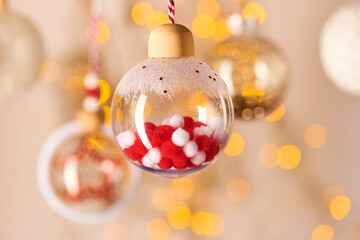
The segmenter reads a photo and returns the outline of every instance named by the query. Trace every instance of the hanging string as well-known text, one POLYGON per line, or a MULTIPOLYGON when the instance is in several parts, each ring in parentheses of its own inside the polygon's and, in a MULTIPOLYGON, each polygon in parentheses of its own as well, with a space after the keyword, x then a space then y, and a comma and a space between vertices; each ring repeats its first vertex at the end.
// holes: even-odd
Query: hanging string
POLYGON ((94 2, 100 2, 97 0, 93 0, 92 3, 90 19, 89 24, 89 36, 88 57, 88 64, 89 72, 93 73, 97 75, 99 70, 99 48, 97 44, 96 45, 96 41, 98 30, 98 23, 100 20, 100 14, 99 5, 94 2))
POLYGON ((83 104, 83 108, 88 112, 96 112, 99 108, 98 102, 100 94, 99 93, 98 79, 99 71, 99 63, 100 57, 99 46, 96 42, 97 37, 98 33, 98 24, 101 18, 101 0, 91 0, 91 11, 89 23, 89 34, 88 57, 88 72, 84 79, 85 91, 83 104))
POLYGON ((168 0, 168 13, 169 23, 174 24, 175 20, 175 4, 174 0, 168 0))

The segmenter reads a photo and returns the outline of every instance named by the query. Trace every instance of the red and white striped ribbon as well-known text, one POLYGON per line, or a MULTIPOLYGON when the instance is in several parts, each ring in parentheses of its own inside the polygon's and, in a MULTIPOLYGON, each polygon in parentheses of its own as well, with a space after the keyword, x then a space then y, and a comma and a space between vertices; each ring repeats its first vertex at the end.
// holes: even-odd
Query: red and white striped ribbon
POLYGON ((99 108, 98 102, 100 95, 98 83, 99 65, 100 58, 99 45, 95 43, 98 33, 98 24, 101 18, 101 0, 92 0, 91 16, 89 22, 89 34, 88 57, 88 72, 84 78, 84 82, 85 90, 84 94, 83 107, 86 111, 91 112, 96 112, 99 108))
POLYGON ((168 13, 169 23, 174 24, 175 20, 175 4, 174 0, 168 0, 168 13))
POLYGON ((96 43, 96 39, 98 30, 98 22, 100 21, 100 17, 98 13, 92 13, 91 16, 89 24, 89 38, 88 59, 88 64, 89 72, 91 72, 95 74, 98 74, 99 68, 99 47, 96 43))

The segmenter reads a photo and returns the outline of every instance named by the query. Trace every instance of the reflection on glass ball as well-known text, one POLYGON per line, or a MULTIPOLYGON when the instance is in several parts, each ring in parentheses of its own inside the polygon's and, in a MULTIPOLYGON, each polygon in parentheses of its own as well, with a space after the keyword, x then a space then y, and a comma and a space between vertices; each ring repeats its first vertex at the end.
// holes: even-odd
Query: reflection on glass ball
POLYGON ((102 132, 86 133, 82 133, 78 127, 75 128, 76 123, 71 122, 53 134, 45 144, 41 153, 38 172, 40 189, 48 203, 60 214, 71 220, 82 223, 95 223, 107 220, 116 216, 130 199, 130 193, 134 191, 135 182, 137 177, 133 170, 118 149, 114 141, 107 135, 102 132))
POLYGON ((37 79, 40 65, 43 59, 43 49, 39 34, 32 24, 22 17, 14 14, 7 10, 5 10, 0 12, 0 101, 4 100, 12 95, 25 89, 33 82, 37 79))
POLYGON ((322 30, 320 41, 320 55, 325 73, 334 84, 340 89, 350 94, 360 96, 360 30, 359 32, 360 24, 360 4, 357 0, 342 6, 338 10, 337 9, 326 22, 322 30))
POLYGON ((205 63, 193 57, 185 57, 181 58, 150 58, 135 66, 123 77, 116 90, 112 105, 112 119, 113 129, 118 145, 130 161, 145 170, 163 177, 182 177, 198 171, 210 165, 224 149, 232 129, 233 119, 233 112, 231 99, 228 90, 220 76, 205 63))
POLYGON ((224 42, 217 45, 210 53, 212 60, 211 64, 224 80, 231 94, 234 106, 235 116, 247 120, 255 118, 262 118, 272 112, 282 103, 282 99, 287 86, 289 74, 287 62, 277 47, 268 41, 253 34, 243 34, 239 36, 235 36, 224 42))

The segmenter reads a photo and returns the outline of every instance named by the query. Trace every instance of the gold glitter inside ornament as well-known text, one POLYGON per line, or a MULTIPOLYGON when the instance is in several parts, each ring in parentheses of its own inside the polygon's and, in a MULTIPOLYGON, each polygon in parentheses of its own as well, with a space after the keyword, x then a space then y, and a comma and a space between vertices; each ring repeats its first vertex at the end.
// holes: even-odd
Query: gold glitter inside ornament
POLYGON ((240 34, 236 34, 228 40, 217 45, 210 53, 212 60, 211 64, 217 72, 221 75, 229 89, 234 105, 235 116, 247 120, 255 118, 262 118, 272 112, 282 103, 282 99, 287 86, 288 76, 289 75, 287 62, 278 48, 269 41, 258 36, 255 33, 253 25, 250 24, 246 26, 242 25, 242 29, 240 34))
POLYGON ((124 197, 128 189, 129 183, 129 166, 118 150, 115 144, 111 139, 100 132, 96 132, 89 134, 80 134, 69 139, 60 145, 52 159, 50 173, 50 179, 52 187, 59 198, 73 208, 80 211, 91 212, 102 211, 124 197))

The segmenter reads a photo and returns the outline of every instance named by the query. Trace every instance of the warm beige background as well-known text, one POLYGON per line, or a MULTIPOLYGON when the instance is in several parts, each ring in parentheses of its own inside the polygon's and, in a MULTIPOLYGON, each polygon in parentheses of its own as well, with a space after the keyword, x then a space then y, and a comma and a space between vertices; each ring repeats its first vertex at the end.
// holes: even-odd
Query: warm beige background
MULTIPOLYGON (((189 203, 192 210, 204 210, 220 214, 226 219, 226 231, 220 239, 254 239, 299 240, 310 239, 311 231, 320 224, 331 224, 335 229, 335 240, 359 239, 360 220, 359 161, 360 130, 359 126, 360 116, 358 109, 360 100, 337 90, 326 78, 321 67, 318 54, 318 44, 319 32, 324 21, 335 8, 345 1, 339 0, 277 0, 267 1, 261 0, 261 4, 267 9, 268 17, 262 28, 262 33, 275 41, 284 51, 290 60, 292 72, 291 85, 285 102, 287 111, 285 118, 276 124, 262 121, 236 123, 235 130, 244 137, 246 146, 242 155, 235 158, 224 157, 209 169, 194 177, 198 191, 189 203), (302 151, 303 157, 300 166, 295 170, 267 169, 261 166, 257 159, 258 150, 266 143, 285 144, 296 144, 302 151), (348 217, 340 222, 334 221, 322 202, 321 195, 325 188, 334 184, 341 185, 352 200, 352 208, 348 217), (245 178, 251 186, 251 194, 245 202, 235 204, 226 198, 224 189, 228 181, 235 177, 245 178), (304 144, 302 134, 306 127, 313 123, 321 123, 327 128, 328 138, 324 147, 317 150, 311 149, 304 144)), ((28 91, 0 105, 1 116, 0 123, 0 240, 46 239, 57 240, 73 239, 96 240, 103 239, 104 225, 86 226, 71 223, 56 215, 47 205, 37 190, 35 172, 39 150, 46 137, 61 124, 72 119, 76 110, 71 99, 63 91, 64 73, 61 80, 50 84, 38 82, 28 91)), ((30 0, 13 0, 9 3, 13 9, 27 16, 41 31, 48 58, 63 64, 86 49, 86 39, 83 33, 86 21, 78 15, 79 0, 30 0)), ((102 49, 103 71, 113 86, 130 67, 146 57, 147 28, 135 25, 130 18, 130 8, 136 1, 122 0, 106 0, 104 4, 105 19, 112 29, 112 38, 102 49)), ((117 220, 125 225, 128 231, 128 239, 146 239, 145 230, 147 222, 155 217, 164 217, 163 213, 155 210, 151 204, 151 195, 156 186, 167 186, 169 182, 144 173, 144 181, 133 205, 117 220)), ((177 21, 189 26, 196 13, 194 0, 177 1, 177 21)), ((213 41, 196 39, 196 52, 198 57, 206 60, 207 49, 213 45, 213 41)), ((232 12, 237 1, 219 0, 225 16, 232 12)), ((203 239, 186 230, 172 239, 203 239)), ((151 0, 157 10, 166 10, 166 0, 151 0)))

